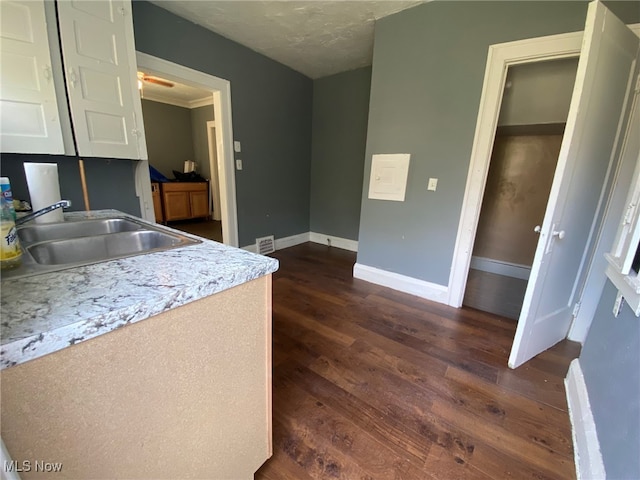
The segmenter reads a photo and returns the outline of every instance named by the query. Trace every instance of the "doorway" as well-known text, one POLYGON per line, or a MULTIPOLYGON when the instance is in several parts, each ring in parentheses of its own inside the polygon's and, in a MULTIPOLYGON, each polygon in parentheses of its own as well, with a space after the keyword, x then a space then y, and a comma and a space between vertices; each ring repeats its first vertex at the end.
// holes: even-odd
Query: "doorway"
MULTIPOLYGON (((233 154, 233 137, 231 115, 231 105, 230 82, 147 54, 136 52, 138 68, 151 75, 156 75, 170 81, 205 90, 212 92, 213 100, 214 119, 216 127, 214 131, 215 143, 216 172, 209 172, 211 177, 215 174, 218 181, 219 190, 219 210, 222 232, 223 243, 231 246, 238 247, 238 235, 237 212, 234 163, 233 154)), ((209 128, 207 128, 207 139, 209 135, 209 128)))
POLYGON ((496 45, 490 47, 471 161, 449 285, 449 305, 460 306, 466 283, 493 143, 507 67, 549 59, 580 56, 565 132, 527 288, 508 364, 510 368, 515 368, 566 337, 576 313, 582 310, 580 302, 589 267, 593 260, 604 211, 617 163, 617 154, 629 111, 629 93, 635 82, 639 39, 599 1, 589 3, 583 34, 567 34, 496 45))
POLYGON ((536 230, 542 224, 553 180, 577 70, 577 57, 509 66, 494 141, 465 291, 463 305, 517 320, 519 317, 539 236, 536 230))

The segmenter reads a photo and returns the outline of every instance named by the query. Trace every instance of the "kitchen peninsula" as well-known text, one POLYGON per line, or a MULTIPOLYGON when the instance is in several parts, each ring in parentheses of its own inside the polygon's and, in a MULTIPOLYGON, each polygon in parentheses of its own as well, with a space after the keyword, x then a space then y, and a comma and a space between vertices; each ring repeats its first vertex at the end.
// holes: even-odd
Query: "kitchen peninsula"
MULTIPOLYGON (((202 243, 28 277, 3 279, 1 295, 1 392, 2 438, 14 462, 62 462, 62 478, 249 478, 271 454, 271 274, 279 268, 276 260, 202 239, 202 243)), ((88 217, 124 216, 118 211, 64 214, 68 222, 88 217)), ((21 472, 22 478, 37 478, 37 472, 21 472)))

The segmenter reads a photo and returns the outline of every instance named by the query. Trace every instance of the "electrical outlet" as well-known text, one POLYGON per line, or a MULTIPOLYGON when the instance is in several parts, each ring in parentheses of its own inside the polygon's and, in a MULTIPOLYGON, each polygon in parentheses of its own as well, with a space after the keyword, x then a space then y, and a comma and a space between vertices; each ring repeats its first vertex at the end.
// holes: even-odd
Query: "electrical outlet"
POLYGON ((240 141, 234 141, 234 151, 237 153, 241 152, 241 145, 240 141))
POLYGON ((242 170, 243 168, 242 164, 242 160, 241 159, 237 159, 235 160, 236 164, 236 169, 238 170, 242 170))
POLYGON ((428 185, 428 190, 431 191, 436 191, 437 187, 438 179, 436 178, 429 178, 428 185))
POLYGON ((616 297, 613 308, 613 314, 615 318, 617 318, 621 310, 624 303, 624 298, 621 292, 619 291, 616 297))

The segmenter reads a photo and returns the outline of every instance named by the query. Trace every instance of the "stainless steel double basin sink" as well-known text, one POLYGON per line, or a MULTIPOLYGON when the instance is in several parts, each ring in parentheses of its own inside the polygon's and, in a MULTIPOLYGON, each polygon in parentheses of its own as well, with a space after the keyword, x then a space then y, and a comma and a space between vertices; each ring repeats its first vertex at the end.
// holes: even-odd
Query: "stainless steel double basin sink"
POLYGON ((24 250, 22 266, 14 270, 2 273, 3 277, 25 276, 54 271, 131 256, 149 253, 199 243, 197 240, 167 229, 125 217, 93 219, 46 224, 29 224, 18 228, 18 235, 24 250))

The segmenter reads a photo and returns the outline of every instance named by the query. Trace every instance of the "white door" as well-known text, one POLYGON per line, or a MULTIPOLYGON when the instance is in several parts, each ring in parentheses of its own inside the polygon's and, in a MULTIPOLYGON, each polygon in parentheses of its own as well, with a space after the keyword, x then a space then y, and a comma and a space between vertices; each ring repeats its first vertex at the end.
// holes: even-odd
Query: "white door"
POLYGON ((0 139, 2 152, 21 153, 37 153, 60 154, 65 153, 52 70, 44 5, 43 1, 1 1, 0 6, 0 92, 1 132, 0 139))
POLYGON ((572 320, 573 309, 580 291, 584 270, 588 264, 592 237, 595 233, 605 199, 601 198, 614 159, 612 154, 616 148, 629 98, 629 92, 635 73, 640 41, 630 30, 599 2, 592 2, 589 6, 578 69, 563 141, 526 293, 508 365, 515 368, 565 338, 572 320))
POLYGON ((69 101, 79 155, 112 158, 147 159, 141 104, 137 88, 137 66, 135 58, 131 5, 129 1, 114 0, 86 1, 62 0, 58 2, 59 24, 64 59, 69 101))

